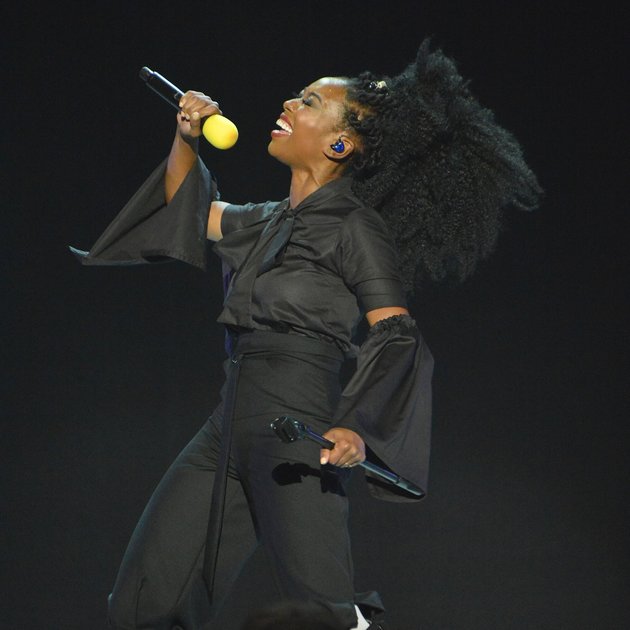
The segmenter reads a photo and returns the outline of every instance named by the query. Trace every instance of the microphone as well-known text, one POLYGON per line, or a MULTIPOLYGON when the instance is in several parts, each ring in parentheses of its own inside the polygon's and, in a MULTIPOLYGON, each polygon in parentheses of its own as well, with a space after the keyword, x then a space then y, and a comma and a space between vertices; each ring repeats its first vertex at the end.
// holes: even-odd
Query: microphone
MULTIPOLYGON (((312 441, 324 448, 329 449, 334 448, 335 444, 314 431, 310 427, 299 420, 290 416, 280 416, 272 421, 270 426, 279 438, 286 443, 291 443, 300 439, 304 439, 312 441)), ((362 461, 358 465, 379 478, 412 494, 420 498, 425 496, 426 492, 410 481, 392 472, 367 461, 362 461)))
MULTIPOLYGON (((235 145, 238 138, 238 130, 234 123, 220 114, 215 114, 206 118, 202 125, 202 132, 205 138, 214 146, 219 149, 228 149, 235 145)), ((140 71, 139 75, 148 87, 176 109, 180 112, 179 101, 183 95, 182 91, 157 72, 153 71, 147 67, 143 67, 140 71)))

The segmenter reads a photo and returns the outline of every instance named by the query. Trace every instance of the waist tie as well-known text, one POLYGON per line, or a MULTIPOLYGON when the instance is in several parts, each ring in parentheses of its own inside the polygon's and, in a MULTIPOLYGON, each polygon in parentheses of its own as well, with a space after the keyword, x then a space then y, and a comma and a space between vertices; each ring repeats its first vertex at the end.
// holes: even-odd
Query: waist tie
POLYGON ((239 374, 242 360, 245 356, 260 353, 289 353, 295 355, 301 354, 320 357, 326 361, 343 363, 344 351, 329 343, 301 335, 262 331, 240 333, 232 343, 233 351, 227 365, 227 381, 223 403, 223 415, 221 429, 221 444, 212 491, 202 573, 210 601, 212 601, 217 560, 223 520, 232 434, 232 423, 236 400, 239 374))

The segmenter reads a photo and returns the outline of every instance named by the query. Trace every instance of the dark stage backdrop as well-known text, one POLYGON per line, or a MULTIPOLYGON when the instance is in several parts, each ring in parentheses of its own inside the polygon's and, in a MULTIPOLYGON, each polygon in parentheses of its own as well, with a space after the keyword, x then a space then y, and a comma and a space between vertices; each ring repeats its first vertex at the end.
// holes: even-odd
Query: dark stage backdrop
MULTIPOLYGON (((394 74, 410 61, 425 34, 457 60, 477 95, 520 140, 548 195, 541 210, 533 214, 510 214, 497 253, 463 286, 431 290, 417 297, 412 308, 436 357, 434 433, 430 497, 418 506, 391 505, 370 500, 358 479, 354 481, 352 523, 359 589, 380 588, 396 630, 577 629, 627 628, 628 477, 626 388, 628 327, 625 269, 628 159, 623 88, 627 80, 624 16, 603 9, 578 10, 579 3, 433 2, 190 2, 54 3, 3 10, 2 230, 4 298, 2 479, 0 624, 1 628, 84 630, 105 628, 105 601, 132 528, 161 474, 216 403, 221 382, 222 332, 214 321, 222 303, 218 264, 206 274, 179 264, 129 269, 81 268, 65 249, 68 244, 87 248, 167 151, 174 131, 174 114, 136 78, 140 67, 147 64, 183 87, 207 91, 239 126, 242 139, 229 153, 204 147, 204 157, 217 174, 224 199, 236 202, 283 198, 288 192, 289 173, 265 154, 268 135, 286 97, 321 75, 353 74, 365 69, 394 74)), ((265 561, 259 556, 241 582, 240 602, 233 602, 222 629, 237 630, 242 601, 263 602, 268 593, 265 561)))

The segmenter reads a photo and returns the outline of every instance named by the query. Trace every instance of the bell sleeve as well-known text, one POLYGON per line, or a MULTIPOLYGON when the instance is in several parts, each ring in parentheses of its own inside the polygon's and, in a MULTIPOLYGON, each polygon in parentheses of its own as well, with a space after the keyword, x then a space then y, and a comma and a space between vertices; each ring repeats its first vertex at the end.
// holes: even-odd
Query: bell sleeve
POLYGON ((207 226, 210 203, 218 198, 216 182, 199 157, 168 205, 165 200, 164 180, 167 160, 163 161, 153 172, 123 208, 99 238, 89 252, 70 247, 71 252, 85 265, 132 265, 171 260, 180 260, 202 269, 206 268, 208 251, 207 242, 207 226))
MULTIPOLYGON (((428 478, 431 426, 431 383, 434 363, 433 358, 413 319, 407 315, 398 315, 377 322, 370 330, 359 352, 356 371, 343 392, 334 417, 334 426, 351 429, 360 435, 368 448, 368 459, 387 468, 417 485, 426 493, 428 478)), ((391 485, 369 477, 370 489, 373 495, 382 499, 397 501, 414 500, 413 496, 391 485)))
MULTIPOLYGON (((343 392, 333 418, 334 426, 351 429, 360 435, 366 444, 368 460, 411 481, 427 493, 431 423, 431 384, 433 368, 433 358, 414 320, 408 315, 398 315, 378 321, 370 330, 358 353, 356 370, 343 392)), ((344 280, 354 293, 362 312, 393 306, 407 307, 406 299, 399 276, 396 250, 385 223, 379 214, 367 207, 349 216, 340 239, 340 266, 344 280)), ((418 500, 415 496, 368 475, 371 493, 378 498, 396 501, 418 500)))

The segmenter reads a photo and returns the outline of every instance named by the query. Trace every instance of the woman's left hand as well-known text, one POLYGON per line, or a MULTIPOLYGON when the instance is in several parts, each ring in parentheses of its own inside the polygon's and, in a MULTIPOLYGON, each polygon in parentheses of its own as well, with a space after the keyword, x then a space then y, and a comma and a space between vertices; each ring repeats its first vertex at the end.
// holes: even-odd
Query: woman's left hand
POLYGON ((329 464, 341 467, 351 467, 356 465, 365 460, 365 444, 362 438, 355 432, 349 429, 341 428, 333 428, 323 434, 323 437, 335 443, 334 449, 321 449, 320 456, 320 462, 322 465, 329 464))

